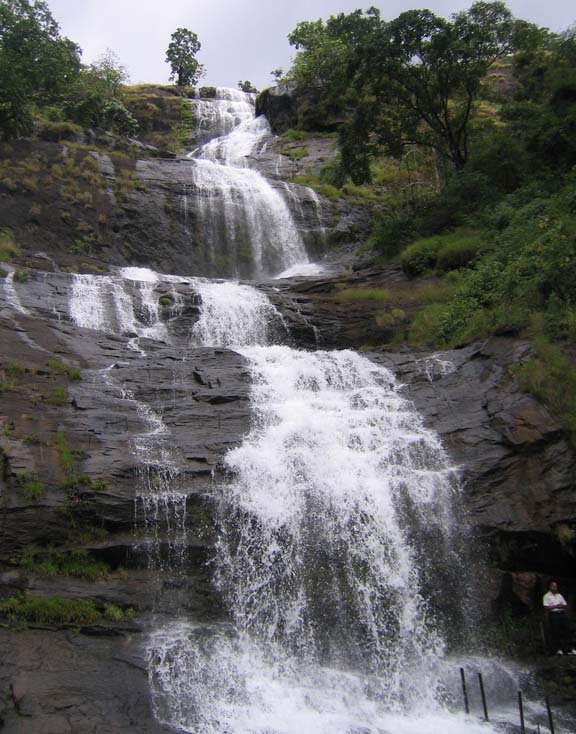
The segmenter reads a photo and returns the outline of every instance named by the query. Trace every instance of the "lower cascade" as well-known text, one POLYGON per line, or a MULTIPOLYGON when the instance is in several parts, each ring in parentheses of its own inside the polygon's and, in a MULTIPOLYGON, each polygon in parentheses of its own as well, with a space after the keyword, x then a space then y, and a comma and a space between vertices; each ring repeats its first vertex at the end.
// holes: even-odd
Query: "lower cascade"
POLYGON ((456 475, 436 436, 426 429, 409 402, 402 397, 391 372, 350 351, 308 353, 277 345, 247 344, 249 338, 264 340, 276 313, 259 292, 241 284, 204 284, 199 333, 205 344, 232 345, 248 360, 252 382, 253 426, 243 443, 224 458, 231 480, 212 489, 218 533, 213 570, 215 586, 225 604, 230 620, 219 624, 201 624, 182 619, 156 629, 148 640, 149 676, 156 716, 162 723, 193 734, 345 734, 486 731, 486 726, 449 711, 457 690, 449 681, 451 672, 443 662, 447 628, 456 629, 462 616, 456 579, 463 572, 456 555, 460 537, 453 510, 459 490, 456 475), (234 303, 242 304, 240 321, 234 303))

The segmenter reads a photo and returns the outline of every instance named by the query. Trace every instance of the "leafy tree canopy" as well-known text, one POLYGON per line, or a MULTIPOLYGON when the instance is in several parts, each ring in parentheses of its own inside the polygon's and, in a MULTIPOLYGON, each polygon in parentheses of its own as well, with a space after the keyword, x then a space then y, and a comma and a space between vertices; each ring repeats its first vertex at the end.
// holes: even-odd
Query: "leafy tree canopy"
POLYGON ((201 45, 196 34, 189 30, 184 28, 178 28, 171 36, 171 41, 166 52, 166 62, 170 64, 171 68, 171 72, 170 79, 176 82, 177 86, 195 85, 204 73, 204 68, 195 57, 201 47, 201 45))
POLYGON ((237 83, 240 90, 246 93, 255 93, 253 94, 259 93, 257 89, 250 81, 246 80, 241 80, 237 83))
POLYGON ((543 35, 529 23, 516 21, 503 2, 480 2, 446 20, 427 10, 410 10, 388 22, 381 19, 377 8, 332 16, 327 21, 301 22, 288 39, 299 50, 290 73, 300 87, 316 87, 329 97, 338 98, 353 106, 354 112, 341 134, 342 165, 356 183, 369 179, 369 159, 376 150, 383 149, 394 155, 400 154, 407 145, 418 144, 432 148, 458 171, 464 166, 469 156, 469 124, 485 73, 495 61, 517 49, 539 46, 543 35))
POLYGON ((52 16, 46 3, 41 0, 1 0, 0 5, 0 134, 7 138, 29 133, 32 128, 32 111, 34 106, 59 103, 73 80, 78 76, 80 69, 80 50, 78 46, 60 34, 59 26, 52 16))

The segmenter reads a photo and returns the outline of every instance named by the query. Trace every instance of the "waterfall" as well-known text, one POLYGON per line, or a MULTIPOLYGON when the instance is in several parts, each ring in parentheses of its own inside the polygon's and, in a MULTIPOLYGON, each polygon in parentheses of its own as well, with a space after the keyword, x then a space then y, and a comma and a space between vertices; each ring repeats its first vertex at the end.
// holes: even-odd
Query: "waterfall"
POLYGON ((286 202, 280 192, 257 171, 250 168, 250 159, 271 131, 264 117, 254 118, 252 96, 239 91, 218 88, 218 99, 209 101, 197 101, 199 121, 215 118, 217 131, 222 129, 230 131, 192 151, 189 156, 196 164, 191 168, 192 186, 198 198, 199 230, 214 272, 230 272, 236 277, 249 273, 255 277, 274 275, 308 262, 305 246, 286 202), (209 115, 207 109, 211 104, 215 109, 209 115))
POLYGON ((3 280, 3 289, 5 293, 6 300, 10 307, 19 313, 26 315, 30 312, 22 305, 14 285, 14 271, 12 271, 7 274, 3 280))
POLYGON ((247 358, 252 380, 253 426, 243 443, 224 458, 231 480, 211 491, 218 532, 213 581, 228 610, 231 623, 207 625, 182 620, 157 628, 149 640, 149 675, 156 715, 161 722, 193 734, 406 734, 424 731, 434 734, 491 731, 490 727, 449 711, 448 674, 443 661, 447 630, 461 612, 457 582, 461 571, 455 553, 458 535, 452 507, 458 492, 457 476, 436 436, 426 429, 410 403, 401 394, 393 374, 354 352, 304 352, 272 344, 279 316, 262 294, 249 286, 205 282, 201 292, 202 313, 195 337, 209 343, 232 346, 247 358), (455 615, 447 614, 445 595, 455 615))

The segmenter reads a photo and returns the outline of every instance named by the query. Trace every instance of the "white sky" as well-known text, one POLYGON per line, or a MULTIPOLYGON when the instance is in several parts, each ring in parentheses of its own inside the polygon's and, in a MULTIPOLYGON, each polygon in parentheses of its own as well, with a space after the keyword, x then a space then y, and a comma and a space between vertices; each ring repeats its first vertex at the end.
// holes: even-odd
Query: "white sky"
MULTIPOLYGON (((48 0, 48 4, 63 33, 82 47, 84 63, 91 63, 108 48, 114 51, 129 71, 132 83, 146 82, 167 83, 170 69, 164 60, 171 33, 178 27, 188 28, 197 34, 202 46, 197 58, 205 65, 207 73, 201 83, 220 86, 236 86, 238 80, 249 80, 260 89, 272 83, 271 70, 280 67, 287 70, 294 51, 289 45, 286 37, 300 21, 327 17, 338 12, 348 13, 357 8, 379 7, 384 18, 391 19, 407 9, 426 7, 443 17, 470 6, 471 2, 459 0, 390 0, 385 3, 379 0, 208 0, 48 0)), ((509 0, 508 6, 516 16, 557 31, 565 29, 576 22, 576 8, 571 0, 509 0)))

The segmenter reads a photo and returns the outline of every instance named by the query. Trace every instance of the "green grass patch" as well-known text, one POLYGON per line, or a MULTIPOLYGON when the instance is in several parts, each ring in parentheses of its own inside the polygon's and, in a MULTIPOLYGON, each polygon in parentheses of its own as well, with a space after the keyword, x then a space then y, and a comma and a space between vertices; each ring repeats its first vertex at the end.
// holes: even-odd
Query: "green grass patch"
POLYGON ((384 303, 390 302, 391 296, 389 291, 382 289, 352 288, 344 288, 338 292, 338 299, 346 301, 362 302, 373 301, 384 303))
POLYGON ((62 386, 57 386, 45 399, 46 403, 54 407, 61 407, 67 404, 68 400, 68 396, 66 388, 62 386))
POLYGON ((283 133, 281 137, 283 142, 289 143, 298 142, 308 137, 308 134, 304 131, 292 129, 288 129, 283 133))
POLYGON ((322 183, 316 177, 309 175, 303 175, 301 176, 296 176, 292 178, 291 182, 295 184, 311 188, 322 196, 333 201, 338 201, 343 195, 341 191, 333 185, 322 183))
POLYGON ((436 269, 442 272, 453 270, 468 266, 481 254, 489 249, 486 243, 486 237, 484 233, 464 229, 460 229, 448 234, 420 239, 407 246, 401 254, 400 261, 404 272, 410 277, 417 277, 422 276, 436 269))
POLYGON ((299 146, 301 147, 287 148, 283 148, 278 151, 279 154, 289 157, 291 160, 298 161, 309 155, 309 149, 305 146, 299 146))
POLYGON ((72 472, 74 465, 74 457, 73 452, 67 442, 63 431, 57 431, 55 441, 55 447, 58 453, 60 462, 63 469, 68 472, 72 472))
POLYGON ((53 373, 59 375, 65 375, 72 380, 81 380, 81 372, 79 368, 75 367, 71 367, 56 359, 52 358, 47 363, 47 368, 53 373))
POLYGON ((16 481, 19 488, 23 493, 27 500, 34 502, 44 495, 47 487, 35 477, 35 476, 28 472, 24 472, 16 475, 16 481))
POLYGON ((20 254, 20 250, 11 233, 6 230, 0 231, 0 262, 10 262, 20 254))
POLYGON ((84 600, 66 599, 58 597, 12 597, 0 603, 0 614, 5 615, 12 622, 28 624, 70 624, 74 625, 87 624, 92 624, 100 620, 102 615, 96 608, 92 601, 84 600))
POLYGON ((23 551, 20 560, 19 565, 27 571, 50 577, 67 576, 89 581, 94 581, 107 578, 110 574, 110 567, 105 563, 95 560, 85 549, 61 550, 50 548, 41 548, 30 546, 23 551))
POLYGON ((534 339, 535 356, 517 370, 517 375, 522 388, 533 395, 547 406, 557 416, 564 427, 570 434, 572 443, 576 447, 576 369, 573 361, 566 356, 558 346, 551 343, 544 337, 538 337, 534 339))

